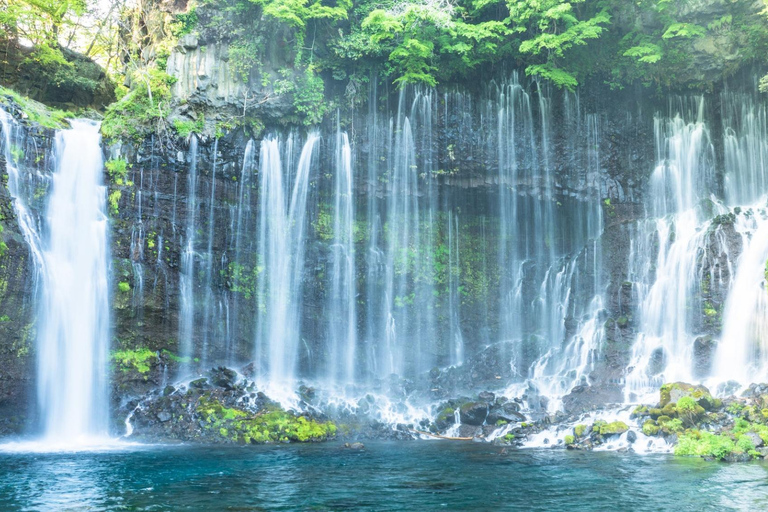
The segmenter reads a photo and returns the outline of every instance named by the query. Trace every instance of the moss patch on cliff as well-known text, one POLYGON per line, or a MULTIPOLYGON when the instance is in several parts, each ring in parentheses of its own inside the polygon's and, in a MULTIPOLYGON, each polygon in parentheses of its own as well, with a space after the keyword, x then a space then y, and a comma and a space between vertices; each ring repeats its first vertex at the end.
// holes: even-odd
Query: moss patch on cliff
POLYGON ((131 350, 122 350, 113 352, 110 357, 120 371, 137 371, 138 373, 145 374, 149 372, 153 363, 157 362, 158 357, 157 353, 147 348, 139 348, 131 350))
POLYGON ((67 127, 67 119, 73 117, 72 113, 48 107, 43 104, 21 95, 10 89, 0 86, 0 104, 7 105, 14 103, 21 110, 23 115, 31 122, 50 129, 62 129, 67 127))

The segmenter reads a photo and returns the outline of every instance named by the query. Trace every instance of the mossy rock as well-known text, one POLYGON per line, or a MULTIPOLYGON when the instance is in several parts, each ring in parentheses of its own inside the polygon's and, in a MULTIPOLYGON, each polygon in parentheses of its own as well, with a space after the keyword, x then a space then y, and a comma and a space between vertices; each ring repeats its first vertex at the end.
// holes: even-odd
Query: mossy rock
POLYGON ((599 434, 604 436, 617 435, 623 434, 629 430, 629 428, 624 422, 620 421, 614 421, 614 422, 602 424, 599 428, 599 434))
POLYGON ((674 402, 670 402, 663 407, 661 411, 663 416, 675 417, 677 413, 677 410, 676 405, 674 402))
POLYGON ((575 441, 575 437, 572 435, 566 435, 564 439, 564 442, 566 446, 570 446, 574 445, 575 441))
POLYGON ((649 415, 649 409, 648 407, 644 405, 640 405, 634 409, 630 416, 631 419, 639 418, 645 416, 649 415))
POLYGON ((586 435, 587 431, 587 425, 581 424, 574 426, 574 433, 575 437, 580 438, 584 437, 586 435))
POLYGON ((655 421, 651 420, 646 420, 642 427, 642 432, 647 436, 654 436, 658 434, 660 430, 655 421))
POLYGON ((197 415, 202 418, 206 429, 232 442, 248 444, 254 443, 297 442, 314 442, 326 440, 335 436, 337 431, 336 425, 331 422, 321 422, 306 416, 286 411, 277 406, 268 406, 254 415, 247 411, 232 407, 228 408, 208 393, 200 397, 196 409, 197 415))
POLYGON ((649 408, 648 412, 652 419, 658 419, 658 417, 662 416, 662 409, 660 408, 649 408))
POLYGON ((664 384, 660 389, 660 405, 662 408, 671 402, 676 403, 681 398, 685 396, 691 397, 698 403, 707 410, 711 410, 713 403, 713 399, 709 390, 705 387, 700 385, 695 385, 679 382, 664 384))

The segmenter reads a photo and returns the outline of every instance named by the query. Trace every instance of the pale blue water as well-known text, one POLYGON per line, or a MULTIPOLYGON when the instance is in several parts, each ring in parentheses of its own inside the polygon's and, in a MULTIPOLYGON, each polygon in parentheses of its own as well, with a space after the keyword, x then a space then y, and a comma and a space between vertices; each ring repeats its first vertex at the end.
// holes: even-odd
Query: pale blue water
POLYGON ((499 447, 469 442, 436 441, 432 442, 366 443, 366 450, 358 452, 342 449, 339 443, 294 446, 242 447, 154 446, 99 453, 0 453, 0 510, 229 510, 233 511, 286 510, 524 510, 528 511, 637 510, 768 510, 768 466, 759 463, 731 464, 668 456, 639 456, 630 454, 571 452, 560 450, 524 450, 501 456, 499 447))

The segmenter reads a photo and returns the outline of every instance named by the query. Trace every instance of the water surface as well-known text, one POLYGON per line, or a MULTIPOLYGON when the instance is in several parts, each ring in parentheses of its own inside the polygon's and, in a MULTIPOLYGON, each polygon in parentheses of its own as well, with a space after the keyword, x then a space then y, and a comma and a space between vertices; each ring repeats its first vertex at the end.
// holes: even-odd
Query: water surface
POLYGON ((768 467, 758 463, 730 464, 662 455, 644 456, 617 453, 573 452, 561 450, 522 450, 500 455, 501 448, 485 444, 435 441, 431 442, 367 443, 364 451, 344 450, 338 443, 292 446, 224 447, 173 446, 128 447, 121 451, 63 453, 0 453, 0 502, 2 510, 392 510, 532 510, 565 511, 600 510, 768 510, 768 467))

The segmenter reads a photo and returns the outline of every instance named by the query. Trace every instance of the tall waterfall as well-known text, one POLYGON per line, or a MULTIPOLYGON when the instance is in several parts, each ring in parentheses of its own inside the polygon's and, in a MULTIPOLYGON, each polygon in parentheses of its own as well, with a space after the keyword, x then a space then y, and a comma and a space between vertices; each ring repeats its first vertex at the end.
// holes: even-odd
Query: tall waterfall
POLYGON ((37 318, 37 368, 38 402, 44 437, 47 443, 66 444, 82 443, 107 435, 107 353, 109 340, 108 245, 106 207, 106 191, 102 183, 103 168, 98 124, 90 121, 71 121, 72 129, 57 131, 54 150, 55 167, 50 182, 40 183, 49 190, 45 214, 37 218, 27 207, 34 191, 29 186, 34 177, 22 177, 9 150, 14 134, 20 133, 6 112, 0 112, 4 136, 10 188, 19 224, 32 253, 38 277, 39 295, 37 318))
POLYGON ((768 379, 768 298, 765 275, 768 256, 768 226, 766 208, 768 147, 765 105, 759 105, 750 94, 725 92, 721 96, 723 126, 724 200, 718 197, 715 176, 716 163, 714 144, 706 118, 706 103, 700 98, 693 103, 676 102, 669 117, 656 117, 657 164, 651 178, 647 208, 652 218, 641 223, 632 243, 629 278, 639 301, 640 329, 633 350, 625 392, 628 400, 635 401, 655 392, 663 382, 680 380, 692 382, 704 381, 716 391, 727 392, 721 385, 728 385, 731 392, 738 387, 768 379), (718 310, 717 299, 724 297, 724 304, 718 310))
POLYGON ((654 124, 656 143, 657 164, 652 174, 648 195, 648 212, 651 217, 642 223, 635 238, 630 256, 632 279, 635 285, 639 305, 640 332, 634 345, 627 384, 628 393, 652 392, 666 381, 691 380, 693 373, 693 344, 695 335, 690 328, 692 315, 690 300, 699 290, 702 278, 697 271, 697 258, 708 235, 708 219, 702 217, 699 202, 707 197, 705 190, 711 187, 714 162, 714 151, 704 117, 704 101, 702 97, 692 105, 672 105, 677 109, 670 118, 657 117, 654 124))
POLYGON ((107 434, 107 384, 106 367, 109 338, 108 265, 108 222, 105 212, 106 191, 102 183, 103 168, 98 124, 87 121, 72 121, 72 130, 58 131, 56 139, 56 167, 46 217, 43 240, 44 269, 38 343, 38 395, 47 438, 53 441, 69 441, 107 434))
POLYGON ((327 319, 329 327, 329 365, 327 378, 332 382, 354 383, 355 374, 355 359, 357 347, 356 288, 354 234, 354 208, 353 175, 350 145, 348 135, 337 129, 335 162, 334 191, 333 239, 331 249, 332 264, 330 298, 330 306, 327 312, 327 319))
POLYGON ((298 136, 293 134, 283 143, 276 137, 267 137, 261 143, 260 181, 260 210, 262 214, 258 230, 259 246, 258 260, 263 269, 263 278, 259 280, 258 296, 259 310, 256 343, 256 360, 267 364, 265 374, 269 385, 282 385, 292 382, 297 368, 301 338, 301 297, 307 224, 306 219, 310 172, 315 147, 319 138, 317 134, 309 134, 294 169, 294 145, 298 136))
POLYGON ((713 377, 719 382, 735 381, 743 385, 768 380, 768 280, 766 276, 768 256, 768 121, 765 104, 760 104, 750 95, 724 92, 721 97, 724 108, 724 145, 726 202, 736 212, 734 226, 741 239, 743 250, 736 263, 736 271, 723 313, 723 331, 714 359, 713 377))

